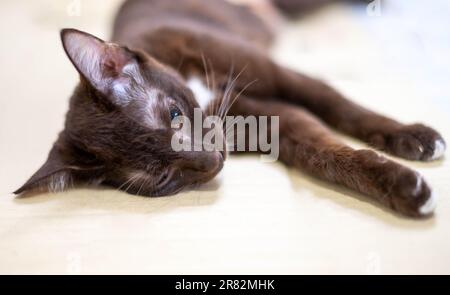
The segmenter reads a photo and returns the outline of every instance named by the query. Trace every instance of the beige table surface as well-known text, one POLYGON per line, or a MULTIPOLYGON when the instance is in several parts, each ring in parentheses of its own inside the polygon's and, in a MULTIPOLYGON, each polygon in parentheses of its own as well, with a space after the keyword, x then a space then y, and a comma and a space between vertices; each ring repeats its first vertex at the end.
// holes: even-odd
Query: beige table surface
MULTIPOLYGON (((401 161, 423 173, 440 198, 435 216, 423 222, 401 218, 359 196, 335 186, 325 184, 278 164, 261 163, 256 156, 230 158, 220 176, 201 190, 181 194, 176 197, 153 199, 132 196, 113 190, 78 190, 57 194, 47 194, 25 199, 16 198, 10 193, 24 182, 43 162, 51 145, 62 126, 69 96, 78 78, 64 54, 59 42, 58 29, 65 26, 77 27, 107 39, 112 15, 118 1, 79 1, 81 14, 77 13, 77 1, 1 1, 0 10, 0 274, 39 274, 54 273, 87 274, 110 273, 186 274, 197 273, 222 274, 354 273, 359 274, 423 273, 450 273, 450 211, 449 160, 426 164, 401 161)), ((274 53, 280 62, 323 78, 360 103, 407 122, 422 121, 439 129, 446 139, 450 141, 450 122, 447 110, 429 98, 430 88, 410 79, 405 75, 392 74, 384 62, 381 48, 353 17, 352 7, 334 6, 287 27, 283 32, 274 53)), ((352 145, 360 146, 364 144, 348 140, 352 145)))

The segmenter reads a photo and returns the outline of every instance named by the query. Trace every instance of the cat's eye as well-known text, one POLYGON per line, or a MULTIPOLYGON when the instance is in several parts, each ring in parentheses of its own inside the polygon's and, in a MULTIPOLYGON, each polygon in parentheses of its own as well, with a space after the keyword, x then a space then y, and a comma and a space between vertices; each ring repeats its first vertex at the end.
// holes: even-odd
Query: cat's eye
POLYGON ((171 120, 173 120, 178 117, 183 115, 182 114, 182 113, 178 107, 174 106, 172 106, 170 110, 170 114, 171 120))

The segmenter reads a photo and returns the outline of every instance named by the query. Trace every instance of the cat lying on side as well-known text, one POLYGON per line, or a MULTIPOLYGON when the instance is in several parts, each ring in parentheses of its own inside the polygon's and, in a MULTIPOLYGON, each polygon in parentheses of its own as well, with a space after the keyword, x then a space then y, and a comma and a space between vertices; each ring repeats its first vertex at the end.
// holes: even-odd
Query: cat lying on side
MULTIPOLYGON (((71 98, 64 128, 49 154, 47 162, 18 190, 17 194, 31 190, 60 191, 78 185, 109 185, 134 194, 149 196, 169 195, 212 179, 223 167, 226 154, 225 150, 175 151, 172 146, 173 135, 190 139, 191 134, 172 128, 172 121, 182 117, 193 120, 195 109, 201 108, 204 116, 217 115, 222 119, 227 114, 237 116, 279 116, 279 160, 290 166, 294 166, 322 179, 345 186, 376 199, 393 210, 412 217, 430 216, 437 202, 431 188, 420 174, 368 149, 356 150, 339 141, 328 126, 368 143, 375 148, 408 160, 431 161, 443 156, 446 144, 438 132, 421 124, 405 125, 355 104, 324 83, 276 64, 267 53, 274 35, 263 20, 249 8, 220 0, 128 0, 122 6, 115 20, 112 43, 104 41, 87 33, 71 29, 61 30, 63 47, 80 76, 80 81, 71 98)), ((246 138, 262 136, 254 132, 246 138)), ((217 146, 226 146, 225 139, 217 146)))

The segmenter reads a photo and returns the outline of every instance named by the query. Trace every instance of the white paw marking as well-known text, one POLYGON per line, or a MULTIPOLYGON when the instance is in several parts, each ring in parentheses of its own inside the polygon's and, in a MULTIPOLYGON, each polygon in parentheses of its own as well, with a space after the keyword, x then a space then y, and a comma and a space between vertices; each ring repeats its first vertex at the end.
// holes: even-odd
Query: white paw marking
POLYGON ((413 195, 416 196, 420 194, 422 187, 423 181, 423 177, 421 175, 417 174, 417 181, 416 186, 413 192, 413 195))
POLYGON ((437 197, 435 193, 433 192, 432 192, 430 197, 419 209, 420 214, 425 215, 427 215, 433 212, 436 207, 437 203, 437 197))
POLYGON ((440 139, 438 140, 436 140, 435 143, 434 152, 431 158, 431 160, 435 160, 440 158, 444 155, 446 147, 444 142, 440 139))

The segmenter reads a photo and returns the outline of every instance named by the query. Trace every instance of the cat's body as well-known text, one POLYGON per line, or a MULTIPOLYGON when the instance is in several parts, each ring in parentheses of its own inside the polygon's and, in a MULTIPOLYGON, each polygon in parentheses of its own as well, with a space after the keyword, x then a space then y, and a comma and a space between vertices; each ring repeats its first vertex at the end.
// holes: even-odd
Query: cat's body
POLYGON ((62 34, 63 44, 69 57, 82 76, 81 81, 72 99, 65 127, 46 164, 17 192, 55 184, 60 177, 66 183, 68 178, 78 183, 95 182, 114 186, 137 194, 148 195, 165 195, 175 193, 187 186, 208 181, 222 168, 225 153, 213 152, 177 154, 170 150, 167 111, 173 118, 179 112, 191 118, 191 109, 200 106, 206 114, 215 110, 210 104, 223 103, 224 92, 229 91, 236 95, 245 90, 232 106, 229 114, 247 116, 280 116, 280 160, 290 166, 294 166, 322 179, 343 185, 372 197, 394 210, 410 216, 429 216, 435 207, 435 197, 422 177, 416 172, 383 157, 370 150, 354 150, 336 139, 326 124, 394 155, 408 159, 428 161, 441 157, 445 149, 444 140, 437 132, 420 124, 404 125, 356 105, 322 82, 280 66, 270 59, 267 52, 273 38, 272 29, 249 8, 218 0, 129 0, 121 7, 114 25, 113 42, 131 49, 125 49, 74 30, 65 30, 62 34), (236 79, 230 89, 230 75, 236 79))

